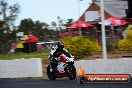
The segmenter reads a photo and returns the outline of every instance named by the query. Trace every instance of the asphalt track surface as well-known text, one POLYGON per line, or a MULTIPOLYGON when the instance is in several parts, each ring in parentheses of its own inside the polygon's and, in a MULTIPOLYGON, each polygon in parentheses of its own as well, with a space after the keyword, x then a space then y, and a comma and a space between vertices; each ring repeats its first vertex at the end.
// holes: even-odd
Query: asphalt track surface
POLYGON ((47 79, 32 79, 28 78, 30 79, 0 79, 0 88, 132 88, 132 78, 131 81, 130 85, 129 83, 119 83, 121 84, 117 83, 110 83, 104 84, 106 83, 99 83, 101 84, 97 83, 87 84, 83 84, 83 85, 76 82, 78 81, 74 80, 70 80, 65 78, 61 79, 57 79, 52 81, 47 79))

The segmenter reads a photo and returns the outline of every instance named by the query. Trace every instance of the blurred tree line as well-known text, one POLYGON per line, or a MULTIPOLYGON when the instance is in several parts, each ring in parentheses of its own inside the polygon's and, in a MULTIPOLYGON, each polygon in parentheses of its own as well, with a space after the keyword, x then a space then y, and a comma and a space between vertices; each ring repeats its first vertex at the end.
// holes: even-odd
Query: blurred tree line
POLYGON ((11 6, 9 6, 7 2, 5 1, 7 0, 1 0, 0 3, 0 9, 1 7, 0 16, 0 42, 4 42, 9 40, 13 40, 11 39, 16 37, 14 36, 15 32, 13 29, 14 29, 14 23, 17 18, 20 11, 20 7, 17 3, 11 6))
MULTIPOLYGON (((60 27, 60 31, 58 28, 59 28, 58 24, 54 21, 52 21, 50 25, 44 22, 40 22, 39 20, 35 21, 34 22, 31 18, 27 18, 22 20, 21 19, 20 25, 19 25, 17 30, 15 31, 18 32, 24 32, 25 35, 32 34, 38 37, 40 41, 45 41, 54 40, 58 40, 60 38, 60 34, 58 34, 62 31, 66 31, 68 30, 60 27)), ((72 23, 71 19, 68 19, 66 23, 65 23, 60 26, 66 26, 71 24, 72 23)))

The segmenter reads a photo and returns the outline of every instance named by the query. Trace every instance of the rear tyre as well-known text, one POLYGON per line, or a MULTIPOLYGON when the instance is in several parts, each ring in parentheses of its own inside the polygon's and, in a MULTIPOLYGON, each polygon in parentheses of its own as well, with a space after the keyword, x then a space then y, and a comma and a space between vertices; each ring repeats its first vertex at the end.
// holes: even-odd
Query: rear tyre
POLYGON ((48 65, 47 70, 47 75, 50 80, 55 80, 56 78, 55 73, 51 67, 52 66, 48 65))

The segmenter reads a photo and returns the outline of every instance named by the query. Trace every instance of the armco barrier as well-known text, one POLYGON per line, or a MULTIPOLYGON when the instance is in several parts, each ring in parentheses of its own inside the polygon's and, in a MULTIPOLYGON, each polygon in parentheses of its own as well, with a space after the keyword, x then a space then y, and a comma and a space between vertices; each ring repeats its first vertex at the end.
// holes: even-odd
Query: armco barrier
POLYGON ((32 58, 30 59, 23 59, 9 60, 0 60, 0 78, 19 78, 34 77, 43 77, 42 68, 42 62, 40 58, 32 58))
POLYGON ((85 60, 77 61, 75 62, 75 66, 78 70, 79 65, 80 66, 85 70, 87 74, 130 74, 132 77, 132 58, 122 58, 120 59, 112 59, 102 60, 104 59, 98 60, 85 60))

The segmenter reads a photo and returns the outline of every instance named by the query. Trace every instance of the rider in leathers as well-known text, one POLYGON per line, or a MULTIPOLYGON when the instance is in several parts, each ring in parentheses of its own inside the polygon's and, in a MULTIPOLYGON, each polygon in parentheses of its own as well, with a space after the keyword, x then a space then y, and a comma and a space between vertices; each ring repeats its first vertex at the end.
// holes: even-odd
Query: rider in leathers
POLYGON ((71 54, 67 53, 69 52, 64 48, 64 43, 62 42, 58 42, 56 45, 51 48, 51 51, 49 56, 51 67, 54 69, 56 69, 58 65, 58 57, 62 54, 66 55, 67 57, 71 58, 71 54))

